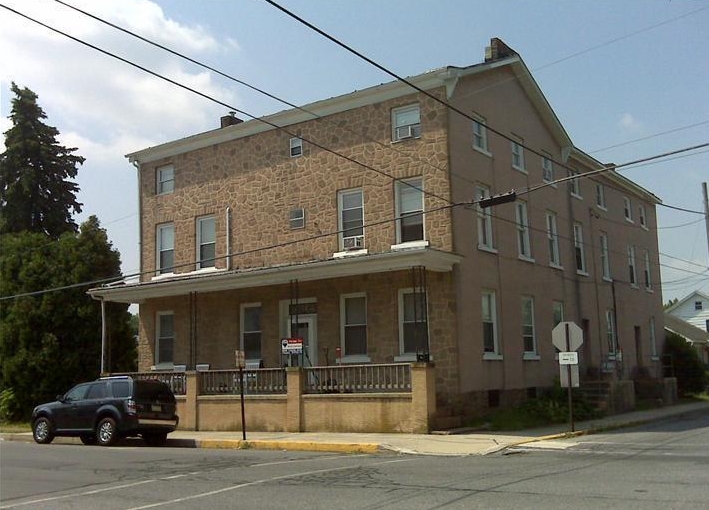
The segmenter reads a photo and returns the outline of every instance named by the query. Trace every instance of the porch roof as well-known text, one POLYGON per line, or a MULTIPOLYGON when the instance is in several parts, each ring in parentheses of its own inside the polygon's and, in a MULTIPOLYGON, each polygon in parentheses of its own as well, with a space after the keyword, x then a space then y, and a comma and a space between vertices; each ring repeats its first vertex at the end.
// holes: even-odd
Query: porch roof
POLYGON ((147 282, 128 283, 124 281, 116 282, 91 289, 87 292, 94 298, 111 302, 134 303, 141 303, 146 300, 188 294, 192 292, 210 292, 285 284, 293 280, 309 281, 403 270, 420 265, 433 272, 448 272, 462 259, 461 255, 425 247, 398 250, 384 253, 354 255, 315 261, 258 268, 228 270, 200 271, 184 274, 164 275, 147 282))

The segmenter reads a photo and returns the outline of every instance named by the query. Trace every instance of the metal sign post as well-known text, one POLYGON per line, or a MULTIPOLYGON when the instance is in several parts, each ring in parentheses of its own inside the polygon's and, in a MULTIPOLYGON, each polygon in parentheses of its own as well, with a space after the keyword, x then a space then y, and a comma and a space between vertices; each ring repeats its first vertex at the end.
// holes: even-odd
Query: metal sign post
MULTIPOLYGON (((578 382, 574 381, 572 377, 572 364, 575 369, 578 365, 578 353, 574 352, 583 344, 583 331, 578 325, 572 322, 560 322, 552 331, 552 344, 561 351, 559 354, 559 361, 560 365, 566 365, 566 385, 568 389, 568 396, 569 418, 571 432, 575 431, 573 412, 572 387, 578 385, 578 382)), ((563 368, 562 371, 562 386, 564 385, 563 380, 563 368)), ((577 369, 574 373, 578 374, 577 369)))
POLYGON ((243 371, 245 367, 245 355, 244 351, 238 350, 235 353, 236 361, 236 365, 239 371, 240 385, 241 416, 242 426, 242 438, 245 442, 246 438, 245 406, 244 397, 244 376, 243 371))

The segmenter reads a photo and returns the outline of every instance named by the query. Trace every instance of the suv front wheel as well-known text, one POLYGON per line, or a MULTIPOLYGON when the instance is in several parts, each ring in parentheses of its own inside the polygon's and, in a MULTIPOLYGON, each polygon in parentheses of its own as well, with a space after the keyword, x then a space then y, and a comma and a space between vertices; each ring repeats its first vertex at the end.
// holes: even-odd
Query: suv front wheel
POLYGON ((33 426, 33 437, 35 441, 39 444, 47 444, 51 443, 54 438, 53 426, 50 420, 46 417, 40 417, 34 421, 33 426))
POLYGON ((115 443, 118 438, 116 423, 114 419, 110 417, 104 417, 98 423, 96 429, 96 442, 102 446, 109 446, 115 443))

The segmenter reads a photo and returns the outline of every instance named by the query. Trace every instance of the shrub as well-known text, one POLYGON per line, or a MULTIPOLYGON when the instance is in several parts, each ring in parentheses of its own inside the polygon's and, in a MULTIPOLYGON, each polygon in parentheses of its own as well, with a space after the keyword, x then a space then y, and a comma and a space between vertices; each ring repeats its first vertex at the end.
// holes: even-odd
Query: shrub
POLYGON ((686 341, 683 337, 671 332, 666 332, 663 354, 671 359, 671 373, 665 373, 664 376, 673 376, 677 378, 678 393, 682 396, 692 394, 701 393, 705 390, 707 382, 707 376, 698 354, 692 345, 686 341))

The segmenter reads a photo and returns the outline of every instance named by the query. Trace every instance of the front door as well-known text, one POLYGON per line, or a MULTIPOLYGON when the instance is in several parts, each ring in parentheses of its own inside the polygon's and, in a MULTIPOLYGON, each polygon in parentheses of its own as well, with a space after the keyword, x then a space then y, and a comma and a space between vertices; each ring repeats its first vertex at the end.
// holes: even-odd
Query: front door
POLYGON ((294 354, 286 355, 287 359, 285 363, 289 366, 305 366, 303 367, 317 366, 317 336, 316 332, 317 326, 317 315, 310 316, 299 316, 296 323, 295 318, 291 317, 293 322, 289 321, 290 338, 302 338, 303 342, 303 354, 294 354))

